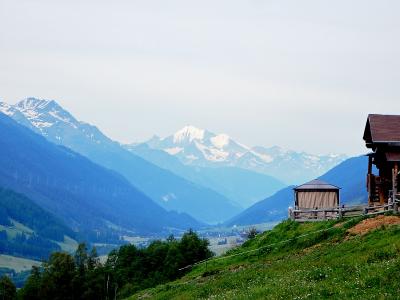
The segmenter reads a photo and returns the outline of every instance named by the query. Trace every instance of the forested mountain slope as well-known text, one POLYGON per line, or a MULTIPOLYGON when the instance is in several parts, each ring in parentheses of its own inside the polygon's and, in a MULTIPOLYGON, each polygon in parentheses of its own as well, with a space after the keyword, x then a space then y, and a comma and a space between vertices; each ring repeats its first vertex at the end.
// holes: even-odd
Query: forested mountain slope
POLYGON ((87 123, 79 121, 70 113, 53 100, 45 100, 34 98, 27 98, 14 105, 9 105, 5 103, 0 103, 0 110, 14 119, 21 124, 42 135, 51 142, 67 147, 98 164, 121 174, 134 186, 167 210, 173 210, 186 213, 204 222, 215 223, 224 221, 241 211, 241 207, 222 195, 210 189, 191 182, 165 169, 160 168, 123 148, 120 144, 112 140, 100 131, 97 127, 87 123))
POLYGON ((18 124, 6 115, 0 113, 0 186, 25 194, 39 205, 62 220, 74 230, 85 234, 88 240, 114 240, 119 238, 115 233, 119 231, 130 231, 134 233, 152 233, 201 226, 198 222, 186 215, 167 211, 160 207, 149 198, 135 188, 121 175, 97 165, 86 158, 64 147, 55 145, 23 126, 18 124))
POLYGON ((4 254, 27 257, 39 260, 47 258, 51 252, 63 250, 59 243, 64 243, 67 239, 76 238, 76 234, 61 221, 40 207, 25 196, 6 189, 0 188, 0 253, 4 254))

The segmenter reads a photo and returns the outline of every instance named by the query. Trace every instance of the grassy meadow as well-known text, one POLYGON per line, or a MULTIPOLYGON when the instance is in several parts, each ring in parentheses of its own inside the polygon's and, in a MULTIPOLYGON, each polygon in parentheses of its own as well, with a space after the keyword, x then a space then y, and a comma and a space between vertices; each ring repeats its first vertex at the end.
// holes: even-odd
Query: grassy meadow
POLYGON ((340 299, 397 299, 400 292, 400 218, 393 216, 380 216, 376 220, 359 218, 343 221, 331 221, 299 224, 292 221, 285 221, 271 230, 259 235, 242 246, 228 252, 225 256, 214 258, 206 263, 194 266, 190 272, 179 280, 137 293, 128 299, 319 299, 323 298, 340 299))

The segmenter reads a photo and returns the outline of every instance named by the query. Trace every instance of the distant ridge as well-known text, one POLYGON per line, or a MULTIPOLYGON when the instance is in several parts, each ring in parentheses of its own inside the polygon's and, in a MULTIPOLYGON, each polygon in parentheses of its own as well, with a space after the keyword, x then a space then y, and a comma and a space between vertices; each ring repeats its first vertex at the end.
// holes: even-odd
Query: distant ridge
POLYGON ((160 168, 153 164, 137 156, 125 149, 118 143, 108 138, 96 127, 78 120, 55 101, 39 99, 31 97, 23 100, 15 105, 10 105, 6 103, 0 103, 0 110, 21 124, 40 134, 53 143, 65 146, 77 152, 102 166, 115 171, 124 176, 129 182, 167 210, 173 210, 186 213, 203 222, 210 223, 223 222, 239 212, 243 207, 212 190, 191 182, 165 169, 160 168))
POLYGON ((207 187, 220 193, 226 197, 234 201, 245 208, 250 206, 260 200, 270 196, 285 186, 285 184, 272 176, 236 167, 227 167, 223 166, 217 167, 198 167, 190 165, 184 165, 177 157, 170 155, 164 151, 150 148, 147 144, 141 144, 133 146, 125 146, 128 150, 160 167, 171 171, 178 175, 188 179, 200 185, 207 187))
MULTIPOLYGON (((161 150, 177 158, 186 165, 201 167, 233 167, 240 168, 268 175, 278 179, 288 184, 299 184, 317 177, 324 173, 347 158, 345 155, 332 154, 330 155, 315 155, 303 152, 298 152, 284 149, 276 146, 268 148, 259 146, 255 147, 249 147, 241 143, 236 141, 226 134, 216 134, 210 131, 196 127, 191 125, 187 125, 175 133, 163 138, 155 136, 142 144, 148 145, 152 149, 161 150)), ((126 145, 131 148, 136 145, 126 145)))
POLYGON ((0 113, 0 186, 19 192, 29 197, 37 204, 61 220, 88 241, 117 242, 122 234, 157 234, 191 228, 198 228, 203 225, 187 215, 174 212, 168 212, 159 206, 141 192, 135 188, 124 178, 115 172, 95 164, 86 158, 64 147, 50 143, 43 137, 20 125, 6 115, 0 113))

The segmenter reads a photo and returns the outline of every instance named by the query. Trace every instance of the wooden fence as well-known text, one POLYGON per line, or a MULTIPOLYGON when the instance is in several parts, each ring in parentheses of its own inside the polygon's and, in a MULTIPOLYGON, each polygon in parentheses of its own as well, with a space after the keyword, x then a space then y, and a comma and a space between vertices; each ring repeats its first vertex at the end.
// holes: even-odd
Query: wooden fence
POLYGON ((359 216, 366 215, 372 215, 381 214, 386 212, 391 211, 398 213, 400 205, 400 201, 396 200, 394 203, 378 206, 352 206, 332 208, 314 209, 289 209, 289 218, 296 221, 301 222, 320 221, 325 220, 342 218, 359 216))

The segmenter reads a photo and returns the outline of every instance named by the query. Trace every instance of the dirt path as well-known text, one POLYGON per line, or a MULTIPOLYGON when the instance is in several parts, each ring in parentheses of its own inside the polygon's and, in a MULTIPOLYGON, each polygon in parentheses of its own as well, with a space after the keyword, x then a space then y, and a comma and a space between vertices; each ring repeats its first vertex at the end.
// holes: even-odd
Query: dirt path
POLYGON ((396 216, 385 216, 381 215, 374 218, 364 220, 355 226, 349 229, 348 233, 356 235, 364 235, 371 231, 379 228, 382 226, 387 226, 400 224, 400 217, 396 216))

